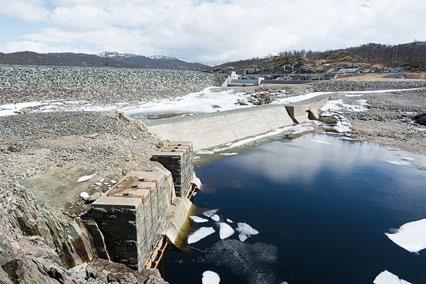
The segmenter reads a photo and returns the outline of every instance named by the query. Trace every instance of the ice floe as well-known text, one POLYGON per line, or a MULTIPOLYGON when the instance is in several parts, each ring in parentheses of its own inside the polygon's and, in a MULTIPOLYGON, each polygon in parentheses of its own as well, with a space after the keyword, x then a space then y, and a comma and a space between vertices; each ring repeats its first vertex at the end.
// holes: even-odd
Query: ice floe
POLYGON ((405 160, 398 161, 394 160, 386 160, 386 162, 394 165, 405 166, 410 166, 413 165, 409 162, 405 160))
POLYGON ((382 272, 374 279, 373 283, 376 284, 411 284, 411 283, 402 279, 401 279, 397 276, 386 270, 382 272))
POLYGON ((396 233, 384 233, 387 237, 399 246, 411 252, 416 253, 426 248, 426 219, 421 219, 421 220, 410 222, 405 224, 400 227, 396 233))
POLYGON ((91 173, 93 174, 81 176, 77 181, 78 183, 87 181, 94 177, 95 175, 96 177, 96 173, 91 173))
POLYGON ((219 209, 211 209, 213 210, 209 210, 202 213, 203 215, 210 218, 211 217, 219 211, 219 209))
POLYGON ((220 283, 220 277, 216 272, 210 271, 204 271, 202 277, 202 284, 216 284, 220 283))
POLYGON ((188 244, 190 244, 195 243, 201 240, 214 233, 215 232, 214 228, 210 227, 202 227, 197 230, 189 235, 187 240, 188 244))
POLYGON ((220 153, 220 155, 225 156, 233 156, 239 154, 235 152, 226 152, 224 153, 220 153))
POLYGON ((191 220, 196 223, 204 223, 209 221, 210 220, 197 216, 190 216, 191 220))
POLYGON ((243 242, 249 237, 245 234, 240 233, 238 236, 239 240, 243 242))
POLYGON ((255 235, 259 234, 259 231, 258 231, 246 223, 240 222, 237 223, 237 228, 236 230, 240 233, 248 236, 255 235))
POLYGON ((216 214, 215 214, 211 216, 211 219, 217 222, 221 221, 220 220, 220 217, 216 214))
POLYGON ((230 219, 226 219, 226 220, 228 223, 232 223, 234 222, 230 219))
POLYGON ((225 239, 233 235, 235 231, 234 230, 230 225, 224 222, 220 222, 219 225, 220 229, 219 234, 221 240, 225 239))
POLYGON ((331 145, 329 144, 332 144, 326 141, 315 139, 311 139, 311 141, 319 143, 331 145))

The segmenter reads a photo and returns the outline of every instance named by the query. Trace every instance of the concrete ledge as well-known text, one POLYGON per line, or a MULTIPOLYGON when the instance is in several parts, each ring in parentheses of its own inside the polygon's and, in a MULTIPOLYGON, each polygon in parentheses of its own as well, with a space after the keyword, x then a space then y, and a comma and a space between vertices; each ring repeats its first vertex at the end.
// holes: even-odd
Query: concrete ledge
POLYGON ((286 104, 285 107, 288 113, 292 119, 295 123, 301 123, 310 120, 314 119, 318 119, 319 111, 323 105, 327 102, 327 98, 318 99, 320 98, 315 98, 307 100, 290 104, 286 104))

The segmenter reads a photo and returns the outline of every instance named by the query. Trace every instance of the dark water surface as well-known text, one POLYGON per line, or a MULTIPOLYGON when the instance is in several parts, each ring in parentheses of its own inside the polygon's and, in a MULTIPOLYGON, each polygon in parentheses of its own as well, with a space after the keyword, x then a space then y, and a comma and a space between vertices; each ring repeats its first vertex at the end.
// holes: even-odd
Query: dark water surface
POLYGON ((171 283, 201 283, 201 275, 206 270, 213 270, 221 276, 221 283, 280 283, 284 281, 291 283, 371 283, 380 272, 387 270, 412 283, 426 283, 426 250, 416 254, 406 251, 388 239, 384 234, 392 228, 398 228, 405 223, 426 218, 426 171, 407 165, 395 165, 386 161, 402 161, 403 157, 380 146, 340 140, 332 136, 308 136, 291 141, 287 140, 276 141, 249 149, 237 156, 230 156, 197 169, 197 174, 203 182, 203 190, 196 195, 193 201, 200 209, 200 213, 206 209, 218 208, 222 220, 228 218, 234 221, 231 225, 235 228, 237 222, 246 222, 259 231, 258 235, 252 236, 244 242, 239 241, 236 234, 224 241, 220 240, 215 222, 194 225, 194 230, 202 226, 213 226, 217 232, 181 251, 175 249, 169 251, 162 264, 162 275, 171 283), (321 140, 331 144, 321 143, 313 140, 321 140))

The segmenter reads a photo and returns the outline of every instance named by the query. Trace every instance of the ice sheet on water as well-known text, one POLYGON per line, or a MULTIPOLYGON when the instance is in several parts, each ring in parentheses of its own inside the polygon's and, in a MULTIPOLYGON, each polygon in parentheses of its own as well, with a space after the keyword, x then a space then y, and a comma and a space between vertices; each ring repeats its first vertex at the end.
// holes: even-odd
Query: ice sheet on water
POLYGON ((238 236, 240 241, 245 242, 243 241, 247 240, 248 236, 245 234, 240 233, 238 236))
POLYGON ((218 266, 222 266, 227 268, 237 275, 245 279, 247 283, 277 283, 278 281, 273 273, 278 263, 278 248, 272 245, 263 243, 258 243, 252 244, 233 239, 228 239, 226 240, 221 240, 208 249, 205 255, 204 262, 218 266))
POLYGON ((202 277, 202 284, 218 284, 220 283, 220 279, 219 275, 215 272, 211 271, 204 271, 202 277))
POLYGON ((227 238, 233 235, 235 231, 234 230, 230 225, 224 222, 220 222, 219 224, 220 228, 219 235, 222 240, 227 238))
POLYGON ((386 270, 382 272, 374 279, 373 284, 411 284, 411 283, 402 279, 401 279, 397 276, 386 270))
POLYGON ((188 238, 188 244, 190 244, 195 243, 208 236, 214 233, 215 232, 214 228, 210 227, 202 227, 197 230, 189 235, 188 238))
POLYGON ((242 234, 244 234, 248 236, 252 235, 256 235, 259 234, 259 231, 258 231, 246 223, 240 222, 236 224, 238 226, 236 230, 242 234))
POLYGON ((426 219, 422 219, 416 221, 410 222, 403 225, 394 233, 385 233, 386 236, 395 243, 408 251, 416 253, 426 248, 426 219))
POLYGON ((211 216, 211 219, 217 222, 221 221, 220 220, 220 217, 216 214, 215 214, 211 216))
POLYGON ((96 173, 91 173, 93 174, 81 176, 77 181, 78 183, 87 181, 94 177, 95 175, 96 177, 96 173))
POLYGON ((196 223, 204 223, 209 221, 210 220, 197 216, 190 216, 191 220, 196 223))
POLYGON ((203 215, 210 218, 211 217, 219 211, 219 209, 211 209, 213 210, 209 210, 202 213, 203 215))

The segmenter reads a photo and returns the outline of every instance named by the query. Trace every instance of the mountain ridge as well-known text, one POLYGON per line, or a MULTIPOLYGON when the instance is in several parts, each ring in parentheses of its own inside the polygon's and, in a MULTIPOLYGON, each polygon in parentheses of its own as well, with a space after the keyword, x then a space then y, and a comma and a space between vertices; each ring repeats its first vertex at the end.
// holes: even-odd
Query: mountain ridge
POLYGON ((100 54, 72 53, 73 52, 57 53, 40 53, 28 51, 20 51, 22 52, 4 53, 0 53, 0 64, 9 65, 25 65, 48 66, 90 67, 132 68, 161 69, 196 70, 200 70, 210 67, 204 64, 187 62, 173 57, 162 55, 155 55, 150 57, 146 56, 127 53, 108 52, 104 52, 100 54))

